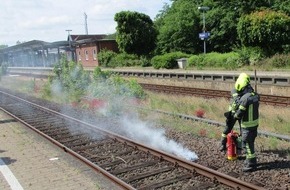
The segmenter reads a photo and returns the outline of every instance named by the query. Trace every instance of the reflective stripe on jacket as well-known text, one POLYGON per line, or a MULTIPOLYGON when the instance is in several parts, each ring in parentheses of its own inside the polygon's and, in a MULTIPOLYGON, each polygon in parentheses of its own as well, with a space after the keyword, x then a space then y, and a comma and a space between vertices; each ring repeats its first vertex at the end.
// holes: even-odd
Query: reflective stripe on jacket
POLYGON ((238 109, 240 96, 239 95, 235 89, 234 88, 231 92, 231 99, 228 111, 232 111, 232 113, 235 113, 237 109, 238 109))
POLYGON ((240 104, 234 116, 237 119, 241 119, 241 126, 244 128, 255 127, 259 125, 259 101, 260 99, 258 94, 254 92, 250 92, 252 93, 247 93, 243 95, 240 99, 240 104))

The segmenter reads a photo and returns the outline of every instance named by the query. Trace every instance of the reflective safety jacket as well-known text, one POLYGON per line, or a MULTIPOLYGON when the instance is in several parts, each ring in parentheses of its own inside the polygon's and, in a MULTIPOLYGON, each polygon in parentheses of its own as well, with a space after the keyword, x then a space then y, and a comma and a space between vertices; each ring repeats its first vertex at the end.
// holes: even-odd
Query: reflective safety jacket
POLYGON ((240 93, 239 95, 236 89, 233 89, 231 92, 231 98, 229 106, 228 111, 230 111, 234 114, 238 108, 240 103, 240 97, 241 99, 240 93))
POLYGON ((259 125, 259 104, 260 98, 258 94, 254 92, 249 92, 245 94, 240 98, 240 104, 234 116, 236 119, 240 119, 241 121, 241 127, 245 128, 256 127, 259 125))

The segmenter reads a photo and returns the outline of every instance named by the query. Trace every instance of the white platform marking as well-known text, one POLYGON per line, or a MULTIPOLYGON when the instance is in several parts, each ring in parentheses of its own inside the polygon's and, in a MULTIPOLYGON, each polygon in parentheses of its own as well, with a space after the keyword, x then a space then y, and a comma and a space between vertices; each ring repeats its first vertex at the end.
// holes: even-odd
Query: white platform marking
POLYGON ((18 181, 9 168, 1 158, 0 159, 0 171, 3 175, 6 180, 10 186, 12 190, 23 190, 23 188, 18 181))

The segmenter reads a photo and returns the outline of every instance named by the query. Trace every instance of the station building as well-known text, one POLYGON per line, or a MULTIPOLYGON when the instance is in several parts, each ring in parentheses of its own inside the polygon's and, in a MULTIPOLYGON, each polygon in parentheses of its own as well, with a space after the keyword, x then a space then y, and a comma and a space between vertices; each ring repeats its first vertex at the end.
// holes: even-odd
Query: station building
POLYGON ((66 41, 47 42, 38 40, 34 40, 27 42, 22 43, 12 46, 5 48, 0 49, 0 65, 6 64, 10 67, 53 67, 54 64, 60 60, 63 55, 65 55, 69 61, 73 61, 81 63, 85 67, 95 67, 100 65, 97 58, 99 52, 103 49, 111 50, 118 53, 118 47, 115 39, 108 39, 107 35, 99 34, 101 35, 69 35, 66 41))

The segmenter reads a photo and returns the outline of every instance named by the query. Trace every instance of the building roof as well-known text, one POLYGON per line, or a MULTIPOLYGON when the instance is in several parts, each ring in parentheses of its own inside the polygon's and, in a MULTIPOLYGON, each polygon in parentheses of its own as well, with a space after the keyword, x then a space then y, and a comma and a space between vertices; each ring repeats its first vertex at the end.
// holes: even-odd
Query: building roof
POLYGON ((69 35, 68 37, 68 41, 71 40, 70 43, 74 46, 82 44, 93 43, 104 41, 117 41, 114 39, 107 39, 108 35, 102 34, 98 34, 100 35, 69 35))
POLYGON ((48 43, 43 41, 37 40, 34 40, 30 41, 22 43, 12 46, 6 48, 0 49, 0 52, 8 52, 12 50, 13 51, 21 50, 26 49, 32 49, 41 47, 47 44, 48 43))
POLYGON ((100 34, 98 35, 69 35, 68 37, 68 41, 70 40, 74 42, 78 41, 85 40, 95 41, 103 39, 107 37, 108 36, 104 34, 100 34))
POLYGON ((39 50, 47 48, 67 48, 71 46, 72 45, 82 44, 100 41, 110 41, 114 39, 107 39, 105 38, 109 35, 101 34, 97 34, 99 35, 69 35, 67 41, 46 42, 44 41, 38 40, 34 40, 22 43, 12 46, 5 48, 1 48, 0 50, 0 54, 9 52, 13 52, 27 50, 39 50))
POLYGON ((18 51, 28 50, 35 49, 50 48, 65 47, 69 45, 68 41, 58 41, 50 43, 48 42, 37 40, 33 40, 31 41, 30 41, 22 43, 12 46, 5 48, 0 49, 0 53, 3 53, 13 51, 13 52, 18 51))

